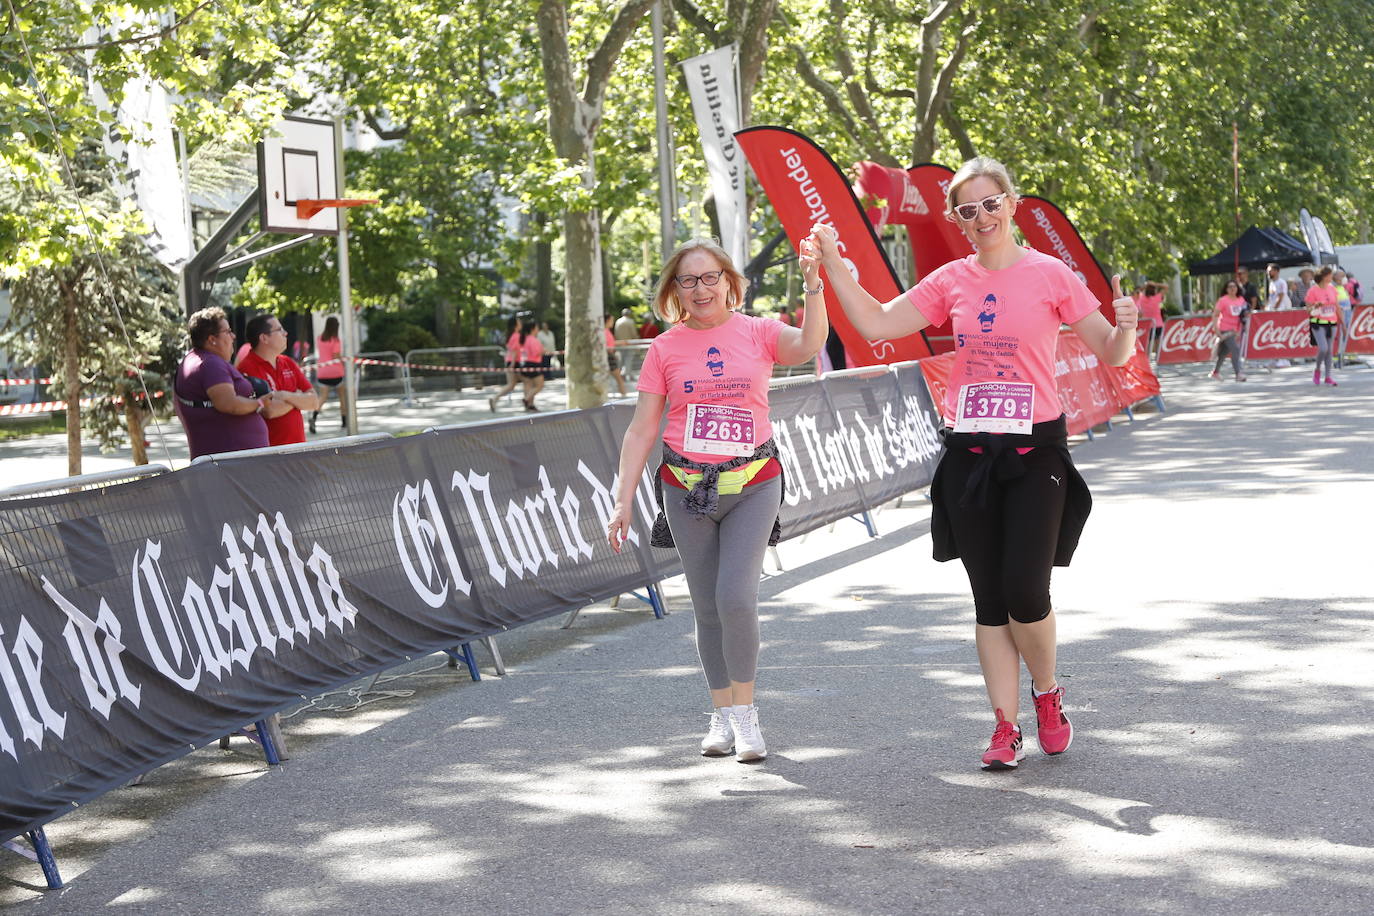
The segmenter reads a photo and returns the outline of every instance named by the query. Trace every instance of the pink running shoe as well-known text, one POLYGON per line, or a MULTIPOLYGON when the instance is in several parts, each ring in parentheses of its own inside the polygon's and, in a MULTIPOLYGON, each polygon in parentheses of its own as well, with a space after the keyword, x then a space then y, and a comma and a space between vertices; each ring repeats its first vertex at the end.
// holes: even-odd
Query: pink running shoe
POLYGON ((1319 367, 1318 369, 1314 371, 1313 380, 1313 385, 1320 385, 1321 382, 1320 369, 1319 367))
POLYGON ((992 770, 1015 769, 1025 755, 1021 730, 1013 723, 1005 720, 1001 708, 995 710, 997 722, 989 747, 981 758, 984 770, 992 770))
POLYGON ((1325 385, 1335 387, 1339 384, 1329 377, 1325 378, 1325 385))
POLYGON ((1057 755, 1067 750, 1072 742, 1073 728, 1062 709, 1063 688, 1058 686, 1048 693, 1038 696, 1032 695, 1037 715, 1037 738, 1042 752, 1048 755, 1057 755))

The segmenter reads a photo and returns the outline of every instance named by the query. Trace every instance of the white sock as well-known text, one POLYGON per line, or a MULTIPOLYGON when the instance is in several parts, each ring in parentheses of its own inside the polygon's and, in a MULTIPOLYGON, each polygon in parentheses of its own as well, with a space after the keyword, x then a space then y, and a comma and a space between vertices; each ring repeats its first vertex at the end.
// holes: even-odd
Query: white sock
POLYGON ((1032 692, 1034 697, 1038 697, 1053 692, 1058 686, 1056 682, 1056 686, 1051 688, 1045 691, 1040 691, 1034 688, 1032 683, 1032 692))
POLYGON ((735 705, 729 708, 737 715, 742 715, 752 708, 753 708, 753 704, 746 704, 742 705, 735 705))

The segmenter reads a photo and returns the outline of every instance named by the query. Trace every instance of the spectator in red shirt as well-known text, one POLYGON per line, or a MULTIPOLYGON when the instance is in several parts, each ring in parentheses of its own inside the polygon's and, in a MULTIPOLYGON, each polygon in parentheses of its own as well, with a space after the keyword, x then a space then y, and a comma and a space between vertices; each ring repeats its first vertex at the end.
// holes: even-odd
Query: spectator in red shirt
POLYGON ((245 335, 252 349, 239 360, 238 368, 246 377, 263 379, 275 393, 275 398, 291 408, 281 415, 267 418, 269 443, 273 446, 306 442, 304 411, 315 411, 319 405, 319 398, 306 374, 294 360, 285 354, 288 342, 287 333, 275 316, 259 315, 248 322, 245 335))

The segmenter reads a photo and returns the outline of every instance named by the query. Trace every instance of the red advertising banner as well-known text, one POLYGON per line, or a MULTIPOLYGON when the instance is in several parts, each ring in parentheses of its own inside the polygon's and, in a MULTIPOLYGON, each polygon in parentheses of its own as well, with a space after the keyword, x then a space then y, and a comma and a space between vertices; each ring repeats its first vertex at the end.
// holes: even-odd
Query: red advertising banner
MULTIPOLYGON (((837 233, 839 250, 852 276, 871 294, 883 302, 893 299, 903 291, 846 176, 826 153, 801 134, 782 127, 756 127, 742 130, 734 134, 795 249, 818 222, 832 226, 837 233)), ((824 295, 830 320, 844 344, 850 366, 864 366, 916 359, 933 353, 923 336, 918 333, 898 340, 866 341, 853 327, 828 287, 824 295)))
POLYGON ((1212 338, 1205 333, 1212 319, 1207 316, 1166 319, 1156 361, 1161 365, 1168 364, 1199 362, 1207 362, 1213 358, 1212 338))
MULTIPOLYGON (((1143 347, 1137 346, 1137 350, 1125 367, 1115 368, 1104 365, 1073 331, 1061 331, 1056 350, 1055 381, 1069 434, 1074 435, 1106 422, 1119 411, 1161 393, 1159 383, 1152 370, 1143 347)), ((952 351, 919 361, 936 408, 942 415, 949 377, 955 358, 952 351)))
POLYGON ((1255 360, 1309 358, 1316 356, 1316 348, 1310 341, 1308 314, 1305 309, 1284 309, 1286 310, 1252 312, 1249 317, 1249 327, 1247 339, 1246 360, 1255 360))
POLYGON ((1020 198, 1014 220, 1031 247, 1059 258, 1083 281, 1101 304, 1101 310, 1111 323, 1115 324, 1110 278, 1092 254, 1071 222, 1055 204, 1043 198, 1027 195, 1020 198))
POLYGON ((1114 391, 1114 401, 1122 407, 1131 406, 1161 393, 1161 388, 1158 378, 1152 369, 1144 341, 1138 335, 1136 349, 1129 361, 1122 367, 1106 367, 1106 373, 1114 391))
POLYGON ((1062 409, 1065 415, 1069 434, 1074 435, 1107 421, 1125 404, 1115 403, 1113 387, 1107 373, 1107 369, 1073 331, 1061 331, 1056 353, 1055 378, 1062 409))
POLYGON ((946 392, 948 387, 948 378, 954 362, 954 353, 951 351, 920 360, 919 364, 928 386, 936 411, 943 417, 946 392))
POLYGON ((1354 309, 1347 349, 1347 353, 1374 354, 1374 305, 1364 305, 1354 309))
MULTIPOLYGON (((922 278, 943 264, 974 253, 974 248, 957 226, 945 216, 946 195, 955 171, 934 163, 922 163, 907 170, 909 182, 926 206, 930 217, 918 228, 909 228, 914 260, 922 278)), ((947 352, 954 347, 952 323, 948 321, 944 324, 926 329, 927 340, 936 352, 947 352)))
POLYGON ((923 276, 945 263, 974 253, 974 248, 955 223, 946 218, 945 211, 947 190, 954 174, 952 169, 932 163, 922 163, 907 170, 910 183, 927 207, 930 214, 928 221, 929 233, 923 252, 915 250, 916 238, 912 236, 913 252, 918 266, 929 265, 920 269, 923 276))

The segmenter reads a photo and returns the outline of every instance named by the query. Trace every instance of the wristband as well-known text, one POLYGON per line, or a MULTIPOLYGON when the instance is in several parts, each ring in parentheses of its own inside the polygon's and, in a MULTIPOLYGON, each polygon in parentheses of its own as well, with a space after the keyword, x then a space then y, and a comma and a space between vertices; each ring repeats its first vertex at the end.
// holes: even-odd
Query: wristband
POLYGON ((813 289, 807 289, 803 283, 803 292, 807 295, 817 295, 822 293, 825 287, 823 279, 818 279, 818 285, 813 289))

